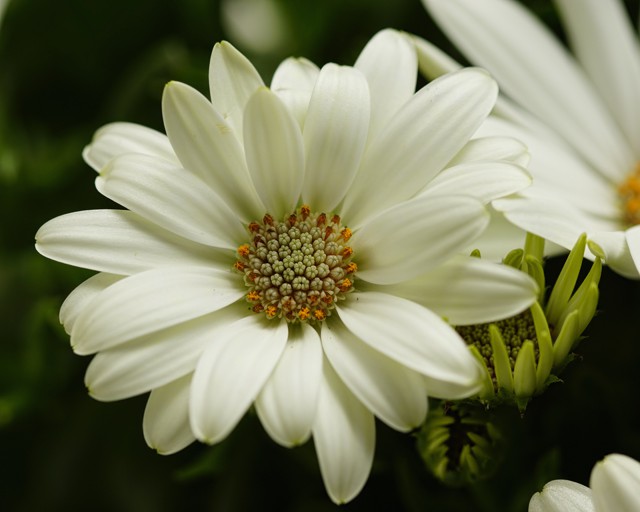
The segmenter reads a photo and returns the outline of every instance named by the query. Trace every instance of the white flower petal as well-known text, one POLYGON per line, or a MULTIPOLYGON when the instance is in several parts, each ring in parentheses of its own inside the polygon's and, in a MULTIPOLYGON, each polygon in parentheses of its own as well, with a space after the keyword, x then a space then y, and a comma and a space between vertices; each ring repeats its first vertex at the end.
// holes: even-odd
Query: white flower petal
POLYGON ((360 170, 345 198, 341 211, 343 218, 348 219, 352 227, 358 227, 366 218, 374 213, 412 197, 428 183, 455 155, 468 141, 486 117, 493 106, 497 95, 497 85, 485 71, 477 69, 465 69, 436 79, 417 93, 401 108, 375 140, 370 142, 360 170))
POLYGON ((311 97, 303 131, 303 135, 306 151, 306 165, 302 196, 304 202, 310 205, 313 211, 331 212, 344 196, 358 168, 368 133, 370 110, 370 100, 367 82, 363 74, 351 67, 328 64, 321 69, 311 97))
POLYGON ((246 292, 238 284, 238 277, 230 273, 201 267, 182 267, 178 266, 148 270, 119 281, 98 294, 76 319, 71 335, 71 344, 77 354, 90 354, 216 311, 238 300, 246 292))
POLYGON ((640 463, 627 456, 613 453, 607 456, 595 465, 591 474, 590 481, 595 509, 599 511, 632 512, 640 510, 640 463))
POLYGON ((297 204, 302 187, 304 163, 304 148, 300 128, 285 106, 276 95, 266 88, 261 88, 249 100, 245 109, 244 128, 244 136, 247 164, 257 192, 269 213, 278 220, 293 212, 297 204))
POLYGON ((489 70, 500 84, 501 90, 553 127, 604 175, 615 176, 632 168, 633 156, 617 126, 575 62, 549 31, 517 2, 501 0, 422 0, 425 6, 448 35, 473 62, 489 70))
POLYGON ((408 36, 395 30, 386 29, 379 32, 371 38, 360 54, 354 66, 366 76, 371 96, 371 117, 369 133, 370 141, 385 126, 400 107, 411 98, 415 90, 417 77, 417 61, 416 52, 408 36))
POLYGON ((265 211, 252 184, 246 164, 242 147, 235 134, 234 129, 203 95, 187 85, 176 82, 171 82, 165 87, 162 104, 165 127, 172 145, 183 166, 198 176, 220 195, 241 220, 248 222, 256 218, 262 218, 265 211))
POLYGON ((534 494, 531 499, 529 505, 528 512, 592 512, 595 510, 592 502, 590 489, 580 484, 566 480, 554 480, 549 482, 543 487, 542 491, 534 494))
POLYGON ((534 179, 533 187, 550 197, 555 197, 597 217, 612 219, 619 217, 619 197, 617 191, 617 184, 603 177, 583 160, 567 145, 558 140, 556 135, 545 130, 524 128, 515 123, 491 115, 477 132, 483 135, 510 135, 525 143, 531 154, 531 160, 527 167, 534 179))
POLYGON ((336 308, 341 320, 352 333, 373 348, 404 365, 431 378, 458 386, 467 386, 470 395, 479 389, 482 377, 482 370, 463 341, 455 331, 439 317, 429 310, 411 301, 385 293, 373 292, 353 293, 336 308))
POLYGON ((620 0, 582 0, 578 9, 573 0, 554 0, 563 19, 573 50, 592 82, 600 93, 601 97, 615 117, 627 138, 627 142, 634 148, 635 154, 640 154, 640 98, 638 94, 640 90, 640 51, 636 34, 620 0))
POLYGON ((113 274, 128 275, 156 267, 171 265, 220 265, 229 268, 233 260, 215 249, 192 242, 166 231, 132 212, 120 210, 91 210, 71 213, 53 219, 42 226, 36 234, 36 249, 44 256, 67 264, 113 274))
POLYGON ((501 199, 496 200, 492 204, 497 211, 502 212, 509 221, 522 229, 558 244, 568 249, 572 248, 579 236, 590 229, 589 219, 576 209, 554 198, 535 196, 526 196, 501 199))
POLYGON ((191 373, 166 385, 152 391, 146 405, 143 421, 143 432, 146 443, 160 454, 167 455, 180 451, 196 440, 189 425, 188 409, 191 373))
POLYGON ((98 172, 113 158, 120 155, 130 153, 138 153, 155 156, 178 165, 178 160, 166 135, 147 127, 131 123, 121 122, 107 124, 94 133, 92 142, 83 150, 83 157, 85 162, 98 172))
POLYGON ((416 36, 411 36, 417 52, 419 70, 427 79, 432 80, 444 74, 459 70, 463 66, 440 49, 428 41, 416 36))
POLYGON ((423 273, 428 270, 435 267, 467 245, 485 229, 489 221, 489 214, 479 201, 473 198, 462 196, 431 197, 426 195, 395 206, 368 220, 366 224, 355 233, 351 241, 359 265, 358 278, 378 284, 388 284, 400 282, 423 273))
POLYGON ((215 44, 211 57, 209 71, 209 81, 211 102, 215 108, 232 127, 237 138, 241 141, 243 132, 243 113, 246 103, 251 95, 264 84, 259 74, 249 60, 230 43, 224 41, 215 44))
MULTIPOLYGON (((496 262, 500 262, 511 250, 524 247, 526 239, 526 232, 508 221, 503 214, 496 211, 493 207, 489 206, 488 209, 491 219, 488 227, 482 234, 463 249, 460 253, 467 255, 476 250, 480 250, 481 258, 496 262)), ((545 255, 558 254, 566 251, 562 249, 554 253, 547 251, 552 247, 559 247, 548 242, 545 246, 545 255)))
POLYGON ((417 427, 424 421, 427 411, 427 400, 421 375, 374 350, 357 338, 339 321, 324 324, 321 331, 322 346, 326 355, 332 366, 343 382, 360 401, 379 418, 393 428, 400 431, 408 431, 417 427))
POLYGON ((59 316, 60 321, 63 325, 66 332, 70 334, 77 318, 91 300, 102 291, 111 285, 123 278, 123 276, 105 273, 98 273, 86 280, 74 289, 66 298, 61 306, 59 316))
POLYGON ((304 443, 310 437, 312 425, 316 415, 318 395, 322 371, 322 349, 318 332, 307 324, 301 324, 300 328, 291 328, 287 345, 275 369, 265 384, 255 402, 256 410, 261 422, 271 438, 280 444, 288 447, 304 443))
POLYGON ((527 146, 519 140, 508 136, 491 136, 487 137, 482 137, 470 140, 447 165, 448 168, 459 164, 481 162, 487 162, 506 161, 526 167, 530 160, 530 155, 527 146))
POLYGON ((412 280, 385 288, 390 292, 411 300, 428 308, 445 318, 453 325, 467 325, 491 322, 516 315, 531 305, 536 299, 538 291, 536 284, 527 274, 508 266, 487 261, 479 258, 458 256, 435 269, 412 280))
POLYGON ((604 232, 589 233, 589 240, 597 244, 604 254, 605 263, 609 266, 616 272, 626 277, 634 279, 640 278, 640 227, 633 227, 626 231, 604 232))
POLYGON ((431 181, 421 195, 437 196, 457 194, 464 194, 475 198, 486 204, 493 200, 521 191, 530 185, 532 181, 528 172, 518 165, 500 161, 486 162, 475 163, 463 163, 446 169, 431 181))
POLYGON ((114 401, 138 395, 164 385, 194 370, 200 356, 207 346, 227 324, 240 318, 241 314, 246 312, 246 308, 234 305, 215 312, 165 329, 156 331, 136 339, 99 352, 90 363, 85 376, 85 383, 92 397, 104 401, 114 401))
POLYGON ((287 58, 277 68, 272 79, 271 86, 272 91, 277 94, 297 121, 300 127, 303 127, 311 95, 319 74, 319 68, 314 64, 308 60, 303 58, 287 58))
POLYGON ((192 430, 199 440, 211 444, 221 441, 229 434, 254 400, 277 364, 285 348, 288 334, 288 324, 284 321, 267 321, 263 316, 249 316, 227 326, 203 354, 196 368, 193 380, 190 401, 190 413, 192 430))
POLYGON ((152 222, 178 235, 193 241, 219 248, 235 250, 246 238, 247 232, 237 216, 215 192, 199 178, 173 163, 163 161, 153 157, 137 154, 128 154, 113 159, 104 167, 96 181, 96 187, 101 193, 152 222))
POLYGON ((323 376, 319 393, 318 408, 313 428, 313 436, 321 473, 328 494, 335 503, 340 504, 350 501, 361 491, 369 475, 372 465, 375 446, 375 424, 373 415, 366 409, 340 380, 326 359, 323 365, 323 376))

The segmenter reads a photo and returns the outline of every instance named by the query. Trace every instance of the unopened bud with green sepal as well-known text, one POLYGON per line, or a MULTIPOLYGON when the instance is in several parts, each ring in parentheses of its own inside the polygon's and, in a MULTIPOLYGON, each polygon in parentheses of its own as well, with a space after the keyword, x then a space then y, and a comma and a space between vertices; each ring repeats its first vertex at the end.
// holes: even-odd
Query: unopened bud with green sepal
POLYGON ((514 403, 523 411, 530 398, 540 393, 552 382, 559 380, 557 376, 571 359, 571 353, 581 338, 583 332, 595 314, 599 296, 598 286, 602 266, 600 258, 596 257, 589 272, 580 285, 576 287, 582 264, 587 241, 586 234, 580 237, 570 253, 546 301, 545 298, 545 277, 542 259, 544 240, 528 234, 524 250, 518 249, 511 252, 504 258, 503 263, 518 268, 532 277, 537 283, 541 291, 538 300, 527 310, 515 316, 488 324, 455 327, 487 372, 483 388, 476 398, 490 406, 506 403, 514 403))

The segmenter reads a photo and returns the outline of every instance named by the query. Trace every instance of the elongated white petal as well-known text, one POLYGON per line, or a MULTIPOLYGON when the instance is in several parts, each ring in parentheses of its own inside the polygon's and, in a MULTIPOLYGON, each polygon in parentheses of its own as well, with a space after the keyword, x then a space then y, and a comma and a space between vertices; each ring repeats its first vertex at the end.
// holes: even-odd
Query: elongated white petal
POLYGON ((367 82, 363 74, 354 68, 327 63, 321 70, 311 97, 303 131, 307 159, 302 194, 303 201, 312 206, 312 210, 330 212, 342 200, 358 169, 368 133, 370 113, 370 100, 367 82))
POLYGON ((221 309, 239 299, 244 293, 242 285, 238 285, 238 278, 230 273, 201 267, 176 267, 154 269, 131 276, 108 287, 91 301, 91 307, 85 308, 75 322, 71 335, 72 346, 78 354, 90 354, 119 344, 187 321, 221 309))
POLYGON ((636 155, 640 154, 640 99, 638 93, 640 89, 640 49, 638 45, 637 35, 623 7, 623 3, 618 0, 582 0, 578 8, 572 0, 555 0, 568 32, 572 49, 606 104, 617 120, 627 138, 627 142, 634 148, 636 155))
POLYGON ((411 39, 415 46, 417 53, 419 70, 427 79, 432 80, 444 74, 459 70, 463 66, 453 59, 439 48, 428 41, 417 36, 412 36, 411 39))
POLYGON ((640 495, 638 491, 640 487, 640 463, 626 455, 616 454, 610 454, 594 466, 590 479, 590 486, 592 491, 594 504, 597 511, 608 511, 631 512, 640 510, 640 495))
POLYGON ((313 436, 321 473, 327 492, 332 500, 338 504, 349 502, 359 493, 368 478, 372 465, 375 446, 375 428, 374 417, 356 398, 340 380, 326 359, 323 365, 323 376, 319 393, 318 408, 313 427, 313 436))
POLYGON ((626 243, 615 242, 615 238, 620 239, 619 234, 614 235, 613 243, 609 243, 607 239, 612 237, 601 233, 592 235, 591 239, 603 248, 607 254, 607 259, 615 261, 613 268, 617 271, 628 277, 636 278, 640 272, 640 227, 636 226, 629 229, 625 232, 626 243), (612 259, 611 254, 617 254, 612 259))
POLYGON ((96 186, 101 193, 154 223, 178 235, 196 242, 219 248, 235 250, 246 238, 247 232, 239 219, 211 188, 199 178, 173 163, 149 156, 137 154, 129 154, 115 158, 104 167, 96 181, 96 186))
MULTIPOLYGON (((463 249, 460 254, 470 255, 474 250, 479 250, 482 258, 490 261, 499 262, 511 251, 516 248, 520 248, 524 247, 526 236, 526 231, 509 222, 502 213, 498 212, 492 207, 488 206, 488 210, 490 214, 490 222, 488 227, 478 238, 474 240, 463 249)), ((555 244, 547 243, 545 246, 545 254, 560 254, 566 250, 560 249, 555 252, 548 252, 552 247, 557 248, 555 244)))
POLYGON ((64 301, 60 309, 59 318, 64 327, 65 331, 70 334, 77 318, 82 311, 95 296, 108 287, 123 278, 123 276, 105 273, 98 273, 86 280, 74 289, 67 297, 64 301))
POLYGON ((71 265, 115 274, 128 275, 156 267, 171 265, 219 265, 229 268, 234 261, 217 250, 184 239, 161 228, 132 212, 120 210, 92 210, 71 213, 53 219, 42 226, 36 234, 36 248, 43 256, 71 265))
POLYGON ((640 277, 640 228, 635 227, 625 231, 618 231, 589 233, 589 240, 597 245, 598 252, 602 252, 605 263, 618 273, 628 278, 637 279, 640 277))
POLYGON ((526 196, 495 200, 493 204, 494 208, 505 215, 508 220, 520 228, 560 245, 568 249, 572 248, 580 234, 589 230, 589 219, 576 209, 553 198, 534 196, 526 196))
POLYGON ((413 96, 396 114, 374 140, 370 142, 360 170, 344 201, 341 211, 352 227, 357 227, 374 213, 412 197, 419 191, 441 170, 468 141, 486 117, 493 106, 497 95, 497 85, 485 71, 477 69, 465 69, 445 76, 430 83, 413 96))
POLYGON ((322 344, 325 353, 332 366, 341 379, 356 397, 380 419, 396 430, 407 431, 414 429, 423 422, 427 412, 427 400, 421 375, 376 351, 353 335, 340 321, 324 324, 321 332, 322 344))
POLYGON ((591 512, 595 511, 591 497, 591 490, 583 485, 567 480, 554 480, 549 482, 543 487, 542 491, 534 494, 531 499, 529 505, 528 512, 591 512))
POLYGON ((433 379, 437 379, 446 383, 450 382, 457 386, 467 386, 470 393, 479 389, 482 376, 482 370, 459 335, 439 317, 429 310, 411 301, 388 294, 377 292, 354 293, 336 308, 341 319, 345 325, 354 335, 373 348, 402 364, 433 379))
POLYGON ((130 153, 139 153, 154 156, 178 164, 178 160, 166 135, 147 127, 131 123, 121 122, 106 124, 95 132, 92 142, 83 150, 83 157, 86 163, 98 172, 113 158, 120 155, 130 153))
POLYGON ((453 325, 466 325, 486 323, 509 317, 521 312, 535 302, 538 291, 537 285, 527 274, 511 267, 476 258, 459 256, 435 269, 412 280, 389 287, 389 291, 425 306, 445 318, 453 325))
POLYGON ((527 167, 534 179, 533 188, 547 196, 557 198, 595 216, 607 219, 616 219, 620 216, 619 197, 617 191, 618 184, 603 177, 582 159, 569 146, 547 131, 539 129, 534 130, 491 115, 478 131, 479 134, 494 136, 512 136, 524 142, 530 150, 531 160, 527 167))
POLYGON ((301 192, 304 173, 304 149, 301 132, 297 123, 279 98, 265 87, 257 91, 249 100, 245 109, 244 136, 247 164, 256 189, 267 211, 276 218, 280 219, 289 214, 295 209, 301 192))
POLYGON ((250 96, 264 84, 259 74, 249 60, 230 43, 224 41, 214 46, 211 57, 209 71, 209 81, 211 101, 216 111, 221 114, 223 118, 227 119, 238 139, 242 141, 243 128, 242 124, 244 108, 250 96))
POLYGON ((304 125, 304 121, 313 89, 319 74, 319 69, 316 65, 304 58, 288 58, 281 63, 276 70, 272 79, 271 86, 272 91, 282 100, 297 121, 301 129, 304 125))
POLYGON ((516 2, 504 0, 422 0, 424 4, 447 34, 473 62, 489 70, 500 84, 501 90, 549 124, 604 175, 618 176, 632 167, 633 156, 619 129, 575 61, 543 25, 516 2))
POLYGON ((234 133, 234 129, 222 114, 216 111, 211 103, 195 89, 177 82, 170 82, 165 88, 162 105, 165 127, 172 145, 183 166, 198 176, 220 195, 242 220, 247 222, 263 216, 265 211, 252 184, 241 145, 234 133))
POLYGON ((190 413, 192 430, 199 440, 211 444, 221 441, 229 434, 254 400, 276 366, 286 346, 288 327, 285 321, 267 321, 263 316, 249 316, 227 326, 203 354, 196 368, 193 380, 190 401, 190 413))
POLYGON ((372 218, 354 234, 351 243, 357 256, 359 271, 358 276, 367 281, 379 284, 397 283, 409 279, 435 267, 467 245, 485 229, 489 221, 489 214, 478 200, 463 196, 430 196, 425 195, 391 208, 372 218))
POLYGON ((478 199, 485 204, 493 200, 521 191, 529 186, 532 182, 530 174, 523 168, 517 165, 505 162, 485 162, 475 163, 464 163, 448 168, 431 181, 422 194, 432 196, 436 196, 456 194, 465 194, 478 199))
POLYGON ((191 373, 166 385, 152 391, 146 405, 143 421, 143 431, 145 440, 148 445, 162 455, 168 455, 179 451, 192 443, 195 439, 190 427, 188 415, 188 409, 191 373))
POLYGON ((391 29, 386 29, 379 32, 371 38, 360 54, 354 66, 366 76, 371 96, 371 117, 369 135, 369 139, 373 138, 388 122, 399 108, 413 95, 416 86, 417 72, 417 59, 415 50, 410 39, 407 35, 391 29))
POLYGON ((257 412, 261 422, 271 438, 280 444, 287 447, 302 444, 309 438, 317 410, 318 392, 322 375, 322 348, 317 331, 305 323, 298 328, 292 328, 285 349, 274 371, 265 384, 255 402, 257 412))
POLYGON ((530 159, 530 155, 526 145, 519 140, 508 136, 490 136, 473 139, 462 148, 448 164, 448 167, 466 163, 506 161, 526 167, 530 159))
POLYGON ((138 395, 164 385, 186 374, 194 371, 197 361, 206 347, 227 324, 238 319, 245 311, 239 306, 232 306, 196 319, 154 332, 136 339, 99 352, 90 363, 85 376, 85 383, 92 397, 104 401, 113 401, 138 395))

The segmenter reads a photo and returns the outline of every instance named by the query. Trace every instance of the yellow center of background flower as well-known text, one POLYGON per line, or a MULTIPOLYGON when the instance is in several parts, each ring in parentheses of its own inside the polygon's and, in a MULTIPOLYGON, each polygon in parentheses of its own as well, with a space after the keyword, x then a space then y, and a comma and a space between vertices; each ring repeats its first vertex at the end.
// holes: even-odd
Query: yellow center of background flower
POLYGON ((283 318, 290 322, 319 322, 329 317, 337 302, 345 298, 346 294, 353 290, 354 276, 358 266, 352 261, 353 251, 347 244, 352 232, 341 224, 340 216, 334 215, 329 219, 325 213, 313 214, 308 206, 304 205, 280 222, 267 213, 260 222, 254 221, 247 226, 252 242, 241 245, 237 250, 238 259, 233 267, 243 274, 245 283, 249 290, 245 297, 255 313, 263 313, 269 318, 283 318))
POLYGON ((625 223, 632 226, 640 224, 640 163, 638 163, 634 170, 618 188, 619 193, 622 200, 622 204, 623 216, 625 223))

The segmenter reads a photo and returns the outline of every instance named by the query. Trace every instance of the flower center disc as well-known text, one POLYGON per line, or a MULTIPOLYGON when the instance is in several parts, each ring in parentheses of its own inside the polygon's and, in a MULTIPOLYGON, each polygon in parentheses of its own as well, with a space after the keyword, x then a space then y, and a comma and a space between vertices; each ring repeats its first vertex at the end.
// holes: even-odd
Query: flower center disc
POLYGON ((268 319, 279 317, 288 321, 319 322, 328 317, 338 301, 344 299, 346 294, 353 290, 354 274, 358 267, 352 260, 353 250, 347 244, 352 232, 347 228, 341 226, 340 217, 334 214, 329 220, 324 213, 312 214, 308 206, 304 205, 282 221, 276 221, 267 213, 261 222, 253 221, 247 227, 252 239, 251 243, 241 245, 237 250, 238 259, 233 267, 244 275, 244 281, 249 290, 246 295, 247 301, 253 304, 252 310, 257 313, 264 312, 268 319))
POLYGON ((640 163, 638 163, 635 169, 617 189, 622 200, 623 219, 629 225, 636 225, 640 224, 640 163))

